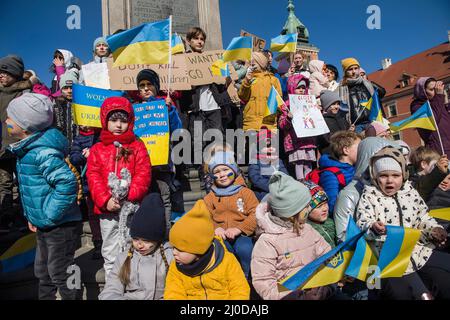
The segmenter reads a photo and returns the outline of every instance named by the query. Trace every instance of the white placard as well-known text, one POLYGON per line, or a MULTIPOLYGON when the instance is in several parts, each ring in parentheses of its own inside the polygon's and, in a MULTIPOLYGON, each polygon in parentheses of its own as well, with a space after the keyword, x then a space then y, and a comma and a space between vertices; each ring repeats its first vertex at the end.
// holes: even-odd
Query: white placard
POLYGON ((317 136, 328 133, 330 132, 320 110, 317 106, 316 99, 313 95, 289 95, 290 105, 290 110, 293 116, 292 123, 296 133, 297 137, 301 138, 317 136))
POLYGON ((110 83, 107 62, 103 63, 90 63, 82 66, 83 77, 86 85, 91 87, 103 89, 110 89, 110 83))

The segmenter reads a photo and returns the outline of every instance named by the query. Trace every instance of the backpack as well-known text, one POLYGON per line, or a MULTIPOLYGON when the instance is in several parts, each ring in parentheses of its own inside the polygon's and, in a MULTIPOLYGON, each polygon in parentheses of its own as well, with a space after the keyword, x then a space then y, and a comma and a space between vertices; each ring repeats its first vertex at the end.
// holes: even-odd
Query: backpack
POLYGON ((316 185, 320 185, 320 177, 321 173, 326 172, 324 171, 332 172, 336 177, 339 183, 339 190, 343 189, 346 185, 346 182, 344 174, 336 167, 327 167, 329 168, 321 169, 315 169, 308 173, 305 179, 305 180, 310 181, 316 184, 316 185))

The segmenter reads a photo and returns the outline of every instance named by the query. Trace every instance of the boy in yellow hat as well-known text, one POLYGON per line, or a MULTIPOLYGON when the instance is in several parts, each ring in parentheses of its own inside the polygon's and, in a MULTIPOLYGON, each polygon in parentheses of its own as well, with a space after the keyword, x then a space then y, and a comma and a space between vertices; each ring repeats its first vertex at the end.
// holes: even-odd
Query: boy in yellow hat
POLYGON ((248 300, 250 295, 250 288, 238 261, 233 254, 227 251, 220 239, 214 237, 214 226, 208 210, 203 200, 199 200, 191 210, 177 222, 173 226, 170 232, 169 241, 174 248, 173 252, 174 260, 169 267, 164 296, 164 300, 248 300))

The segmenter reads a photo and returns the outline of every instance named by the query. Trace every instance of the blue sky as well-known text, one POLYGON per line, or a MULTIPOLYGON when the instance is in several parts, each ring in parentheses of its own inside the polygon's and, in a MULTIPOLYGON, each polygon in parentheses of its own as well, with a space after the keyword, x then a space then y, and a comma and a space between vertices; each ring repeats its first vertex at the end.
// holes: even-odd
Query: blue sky
MULTIPOLYGON (((407 1, 395 0, 347 0, 343 1, 327 0, 294 0, 297 16, 309 29, 311 42, 320 48, 319 58, 338 66, 341 59, 350 56, 355 56, 369 73, 381 68, 381 59, 389 57, 395 62, 447 41, 447 30, 450 30, 450 0, 411 0, 407 1), (381 30, 370 30, 365 26, 369 16, 366 12, 368 5, 378 5, 381 10, 381 30)), ((14 53, 22 56, 27 68, 33 68, 48 85, 52 75, 48 72, 54 50, 58 48, 68 49, 87 63, 92 57, 92 42, 101 32, 101 0, 42 0, 38 1, 22 0, 3 1, 0 16, 3 27, 0 32, 2 43, 0 47, 0 56, 14 53), (81 30, 68 30, 66 26, 67 14, 67 7, 74 4, 81 8, 81 30)), ((239 35, 240 30, 244 29, 268 40, 279 34, 287 18, 287 0, 220 0, 223 41, 225 48, 233 36, 239 35)))

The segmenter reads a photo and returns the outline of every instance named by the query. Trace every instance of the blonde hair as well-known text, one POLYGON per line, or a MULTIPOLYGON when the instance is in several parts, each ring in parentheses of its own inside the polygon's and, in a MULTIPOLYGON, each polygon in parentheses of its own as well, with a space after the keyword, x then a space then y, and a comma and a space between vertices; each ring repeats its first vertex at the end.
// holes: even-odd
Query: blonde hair
POLYGON ((303 230, 304 226, 306 223, 308 215, 312 210, 311 206, 309 205, 303 209, 294 216, 293 217, 285 218, 285 219, 293 224, 293 231, 298 235, 300 235, 301 230, 303 230))
POLYGON ((208 148, 207 146, 208 151, 205 150, 205 156, 203 162, 204 172, 205 174, 209 173, 209 164, 211 160, 217 152, 234 152, 230 145, 227 143, 215 143, 215 144, 208 148))
POLYGON ((410 160, 412 164, 417 171, 421 171, 422 170, 421 166, 421 162, 424 161, 428 164, 433 160, 438 161, 440 157, 439 153, 432 149, 424 146, 421 146, 417 148, 410 154, 410 160))

